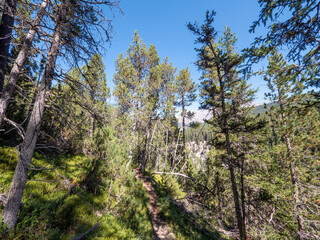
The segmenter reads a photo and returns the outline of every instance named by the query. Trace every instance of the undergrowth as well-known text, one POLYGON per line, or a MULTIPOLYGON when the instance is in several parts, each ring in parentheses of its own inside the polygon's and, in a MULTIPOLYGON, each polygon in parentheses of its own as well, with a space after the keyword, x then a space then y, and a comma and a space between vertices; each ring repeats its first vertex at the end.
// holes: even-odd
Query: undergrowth
POLYGON ((158 198, 158 205, 162 219, 170 226, 176 236, 176 239, 187 240, 193 240, 218 239, 222 239, 218 232, 212 230, 212 233, 207 233, 195 227, 195 225, 190 221, 190 217, 197 219, 191 212, 187 214, 182 212, 174 203, 174 199, 178 199, 185 198, 186 194, 178 182, 173 176, 169 175, 151 175, 147 173, 154 180, 153 185, 157 192, 158 198))
MULTIPOLYGON (((0 223, 0 239, 33 239, 71 239, 87 231, 99 222, 100 226, 89 234, 86 239, 153 239, 153 232, 147 208, 149 198, 147 193, 143 187, 141 182, 136 179, 132 170, 128 168, 125 180, 121 181, 115 177, 113 182, 112 189, 108 187, 104 187, 99 193, 95 193, 83 187, 81 183, 86 176, 85 167, 90 160, 88 157, 79 155, 59 156, 52 158, 48 158, 40 154, 36 153, 32 160, 33 168, 38 170, 30 170, 27 184, 23 196, 21 209, 18 218, 18 222, 14 231, 10 232, 6 231, 4 224, 0 223), (72 185, 72 192, 63 185, 64 177, 68 179, 72 185), (50 170, 39 170, 41 168, 46 168, 50 170), (45 180, 48 182, 42 182, 38 180, 45 180)), ((9 189, 17 160, 17 149, 9 147, 0 147, 0 194, 9 189)), ((4 207, 0 204, 0 213, 1 215, 4 207)), ((112 176, 103 176, 106 178, 112 178, 112 176)))

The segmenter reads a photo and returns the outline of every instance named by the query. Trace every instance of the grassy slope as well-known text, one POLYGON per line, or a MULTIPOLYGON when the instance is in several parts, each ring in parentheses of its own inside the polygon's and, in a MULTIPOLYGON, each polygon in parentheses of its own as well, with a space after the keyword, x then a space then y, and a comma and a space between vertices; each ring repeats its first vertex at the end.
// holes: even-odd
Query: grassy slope
MULTIPOLYGON (((16 230, 10 234, 4 233, 2 224, 0 230, 0 239, 70 239, 86 231, 98 222, 101 224, 97 229, 88 235, 88 239, 96 239, 100 238, 111 239, 153 239, 153 234, 148 212, 147 207, 149 198, 141 182, 135 179, 133 172, 127 173, 132 175, 131 179, 123 188, 122 201, 116 207, 116 202, 109 202, 110 206, 115 206, 112 213, 106 214, 100 218, 94 213, 94 209, 102 211, 107 204, 108 194, 107 190, 99 194, 88 193, 85 189, 80 188, 78 184, 85 175, 81 167, 88 160, 82 156, 63 156, 50 159, 36 153, 32 163, 36 166, 54 167, 58 169, 52 170, 37 171, 31 170, 29 174, 29 178, 35 180, 47 180, 54 181, 51 183, 29 181, 26 186, 23 198, 23 206, 20 211, 18 223, 16 230), (72 181, 75 188, 74 194, 69 194, 69 192, 62 187, 60 173, 72 181)), ((0 147, 0 193, 9 188, 17 160, 17 152, 14 148, 4 147, 0 147)), ((0 215, 4 207, 0 206, 0 215)))
POLYGON ((176 239, 191 240, 219 239, 227 239, 222 236, 214 229, 209 229, 212 233, 206 233, 198 229, 190 220, 191 217, 201 223, 201 221, 198 217, 191 213, 186 214, 181 211, 173 202, 174 196, 178 198, 183 198, 186 194, 181 191, 181 186, 172 178, 166 178, 166 180, 160 175, 153 175, 152 177, 154 180, 153 185, 157 192, 158 196, 158 204, 162 218, 164 219, 173 230, 174 234, 176 235, 176 239))

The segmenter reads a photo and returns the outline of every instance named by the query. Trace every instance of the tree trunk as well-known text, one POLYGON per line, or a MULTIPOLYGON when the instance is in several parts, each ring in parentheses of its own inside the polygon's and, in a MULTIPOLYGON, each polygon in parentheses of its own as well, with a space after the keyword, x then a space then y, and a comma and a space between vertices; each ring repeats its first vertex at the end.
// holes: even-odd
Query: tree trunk
POLYGON ((301 216, 300 205, 299 191, 298 184, 298 179, 296 173, 295 166, 292 157, 292 153, 291 140, 287 131, 288 128, 287 123, 286 117, 287 117, 284 110, 283 94, 278 87, 278 94, 279 98, 278 100, 281 112, 281 116, 282 122, 285 128, 285 136, 287 152, 287 159, 289 163, 290 173, 291 177, 291 181, 294 188, 294 213, 296 216, 297 221, 298 225, 298 231, 299 239, 301 240, 305 238, 303 236, 304 234, 303 220, 301 216))
POLYGON ((28 56, 28 53, 35 35, 37 29, 42 20, 43 17, 49 0, 44 0, 41 5, 38 13, 34 20, 33 19, 32 27, 29 31, 24 40, 24 42, 20 51, 14 63, 7 83, 4 89, 3 90, 0 100, 0 126, 1 126, 7 109, 14 90, 19 77, 20 71, 25 61, 28 56))
POLYGON ((143 156, 141 160, 142 161, 141 168, 142 172, 145 171, 146 166, 148 158, 148 144, 150 144, 149 142, 151 127, 152 129, 152 120, 150 117, 149 120, 147 124, 146 131, 146 137, 144 147, 143 156))
POLYGON ((184 93, 182 93, 182 117, 183 133, 183 161, 185 165, 186 163, 186 146, 185 131, 185 104, 184 93))
POLYGON ((15 0, 5 0, 4 4, 4 8, 1 20, 0 31, 0 95, 1 95, 3 88, 4 84, 4 80, 6 72, 7 63, 9 55, 9 48, 12 36, 12 31, 14 24, 14 20, 16 9, 17 1, 15 0))
POLYGON ((218 206, 217 206, 219 218, 218 216, 218 222, 220 227, 222 228, 223 226, 222 222, 223 220, 223 203, 221 189, 222 188, 221 185, 220 175, 219 171, 217 171, 216 176, 216 186, 218 202, 218 206))
POLYGON ((239 196, 238 190, 237 187, 236 179, 233 166, 231 164, 229 167, 231 183, 232 183, 232 188, 234 200, 236 213, 236 216, 241 240, 245 240, 246 238, 244 226, 243 222, 243 218, 240 205, 239 196))
POLYGON ((289 136, 287 134, 285 135, 287 150, 287 155, 289 162, 290 173, 291 177, 291 181, 294 188, 294 203, 295 201, 294 212, 295 212, 298 225, 298 231, 299 237, 300 239, 304 239, 303 234, 304 236, 304 232, 303 219, 301 216, 300 205, 300 201, 298 184, 298 180, 294 163, 291 157, 291 153, 292 149, 291 148, 291 144, 289 136))
POLYGON ((46 64, 45 70, 37 96, 33 108, 27 128, 26 134, 21 147, 18 163, 16 167, 8 198, 7 204, 2 215, 4 223, 6 223, 9 229, 11 229, 15 227, 24 190, 31 161, 34 151, 45 107, 45 98, 49 91, 54 74, 55 63, 56 61, 63 32, 63 27, 66 20, 66 12, 69 6, 68 5, 69 0, 67 0, 62 2, 59 12, 55 30, 52 37, 51 45, 46 64))
MULTIPOLYGON (((233 164, 232 157, 232 152, 229 131, 226 129, 223 131, 225 136, 226 142, 226 149, 228 158, 228 162, 230 175, 230 179, 231 181, 234 200, 236 215, 237 221, 240 237, 241 240, 246 240, 246 233, 245 226, 243 222, 243 218, 240 204, 239 195, 233 164)), ((224 94, 222 94, 222 112, 225 113, 226 111, 224 94)), ((226 117, 224 117, 223 122, 223 127, 227 127, 228 126, 226 117)), ((223 86, 223 84, 221 80, 220 81, 220 85, 223 86)))
POLYGON ((244 159, 245 161, 244 157, 241 162, 241 181, 241 196, 242 212, 242 220, 244 236, 246 239, 246 213, 245 202, 245 198, 244 181, 244 159))

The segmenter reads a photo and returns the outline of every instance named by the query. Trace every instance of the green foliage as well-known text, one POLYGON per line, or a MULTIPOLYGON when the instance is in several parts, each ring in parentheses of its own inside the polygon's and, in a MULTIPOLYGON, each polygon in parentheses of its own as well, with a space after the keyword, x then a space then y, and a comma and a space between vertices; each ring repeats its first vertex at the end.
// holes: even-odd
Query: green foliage
MULTIPOLYGON (((112 191, 109 195, 109 186, 101 189, 99 194, 92 193, 82 187, 81 183, 87 175, 87 165, 91 163, 91 158, 79 155, 59 156, 48 158, 36 153, 32 161, 34 168, 56 168, 52 170, 31 170, 29 176, 32 181, 28 181, 24 194, 22 207, 19 215, 18 224, 13 232, 8 233, 1 222, 0 238, 7 239, 45 239, 70 239, 86 231, 99 221, 100 227, 88 235, 88 239, 106 238, 119 239, 152 239, 153 232, 147 207, 149 199, 147 193, 141 183, 134 178, 134 172, 127 168, 126 173, 120 172, 113 181, 112 191), (69 194, 69 189, 64 189, 62 175, 72 183, 74 189, 73 194, 69 194), (101 219, 96 213, 106 210, 101 219), (36 180, 44 180, 53 181, 50 183, 33 181, 36 180)), ((15 148, 0 147, 1 156, 0 160, 1 164, 0 185, 1 192, 9 188, 17 158, 15 148)), ((112 164, 112 160, 121 161, 110 165, 109 172, 107 166, 104 170, 108 173, 118 171, 117 166, 126 166, 125 162, 120 163, 127 154, 126 150, 122 151, 122 147, 113 137, 112 133, 108 131, 109 140, 109 148, 104 148, 112 158, 108 163, 112 164)), ((103 180, 105 184, 110 183, 111 175, 107 174, 103 180)), ((0 207, 1 214, 4 207, 0 207)))
MULTIPOLYGON (((176 100, 175 69, 166 57, 162 63, 154 45, 150 45, 149 48, 144 44, 137 31, 133 35, 133 40, 128 49, 126 56, 121 53, 116 61, 116 72, 113 79, 115 85, 114 94, 118 103, 118 118, 122 121, 121 126, 126 126, 130 137, 130 157, 137 161, 143 169, 148 166, 155 166, 158 157, 155 152, 159 150, 159 146, 171 144, 175 133, 175 127, 176 119, 175 115, 176 111, 174 104, 176 100), (163 131, 168 131, 168 137, 161 136, 163 131), (158 150, 154 147, 158 145, 158 150), (165 138, 168 138, 168 143, 165 138)), ((173 157, 167 154, 166 158, 173 157)))
POLYGON ((177 179, 173 175, 169 174, 165 175, 159 175, 156 179, 157 184, 159 184, 162 188, 164 192, 165 190, 166 195, 167 195, 173 198, 183 198, 185 195, 185 193, 183 192, 181 187, 177 179))
POLYGON ((175 204, 173 199, 183 199, 186 194, 182 190, 177 181, 172 175, 167 176, 159 175, 154 175, 154 179, 155 181, 153 185, 157 191, 158 197, 158 205, 162 219, 170 226, 173 231, 175 235, 176 239, 217 239, 215 238, 224 239, 212 228, 212 235, 201 231, 190 221, 190 217, 197 220, 201 222, 201 219, 197 219, 197 216, 191 213, 187 213, 183 211, 175 204))

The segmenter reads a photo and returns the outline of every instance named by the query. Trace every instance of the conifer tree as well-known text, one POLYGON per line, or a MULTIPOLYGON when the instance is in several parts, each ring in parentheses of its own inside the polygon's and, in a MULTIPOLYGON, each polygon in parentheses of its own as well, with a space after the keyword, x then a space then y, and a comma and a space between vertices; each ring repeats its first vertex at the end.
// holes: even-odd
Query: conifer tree
MULTIPOLYGON (((275 49, 283 46, 288 49, 287 54, 288 59, 295 63, 290 67, 296 68, 307 76, 304 80, 307 86, 311 86, 319 89, 320 85, 319 75, 320 71, 319 63, 320 57, 320 47, 319 43, 320 39, 320 33, 319 29, 320 21, 319 14, 320 2, 316 0, 258 0, 261 8, 258 20, 254 21, 249 31, 254 33, 258 26, 262 25, 269 28, 267 34, 256 38, 253 47, 250 48, 248 56, 253 62, 257 62, 275 49)), ((319 91, 313 95, 319 100, 319 91)))
POLYGON ((41 22, 46 12, 46 9, 48 5, 48 0, 44 0, 41 4, 38 12, 31 24, 32 27, 29 30, 26 36, 24 37, 22 46, 17 57, 14 62, 7 82, 4 88, 0 97, 0 126, 1 126, 11 98, 15 89, 17 83, 23 66, 26 60, 30 54, 30 50, 33 40, 41 22))
POLYGON ((27 180, 29 169, 39 133, 48 95, 50 91, 52 82, 55 76, 56 61, 63 49, 71 51, 76 55, 81 53, 86 54, 93 48, 99 47, 99 42, 92 38, 92 28, 108 34, 108 30, 102 25, 106 22, 106 18, 101 16, 101 9, 102 5, 117 7, 116 2, 110 1, 82 1, 76 2, 68 0, 62 0, 61 4, 57 4, 55 13, 52 17, 52 21, 54 26, 54 30, 50 38, 50 48, 47 54, 47 58, 44 71, 38 91, 31 112, 27 128, 20 150, 19 157, 10 189, 7 203, 2 215, 4 221, 10 229, 14 228, 16 224, 21 201, 27 180), (79 27, 77 32, 69 28, 71 25, 79 27), (83 48, 75 50, 78 43, 83 44, 83 48), (97 24, 99 18, 101 22, 97 24), (97 45, 94 44, 96 41, 97 45))
MULTIPOLYGON (((292 196, 293 209, 292 213, 297 222, 297 232, 300 239, 309 239, 315 237, 306 228, 307 222, 304 221, 303 213, 305 213, 307 208, 308 203, 303 204, 301 193, 303 184, 300 178, 306 177, 304 173, 300 173, 299 166, 304 162, 310 162, 301 153, 299 149, 304 148, 303 145, 297 146, 295 145, 304 133, 311 130, 305 127, 305 122, 308 115, 312 114, 312 110, 306 110, 303 104, 309 97, 303 93, 305 79, 301 72, 296 70, 292 65, 288 65, 284 59, 283 55, 274 50, 273 50, 268 58, 269 63, 263 79, 266 81, 270 91, 267 95, 271 102, 273 102, 277 105, 270 108, 270 116, 275 126, 275 132, 281 140, 276 144, 279 146, 284 145, 283 157, 285 161, 284 164, 288 166, 289 175, 291 180, 292 192, 288 194, 292 196)), ((302 151, 306 152, 309 150, 305 149, 302 151)))
POLYGON ((116 73, 114 76, 114 81, 116 86, 114 92, 119 104, 121 113, 125 113, 132 118, 131 135, 131 147, 129 156, 130 160, 133 158, 133 150, 137 151, 135 155, 140 162, 141 168, 144 169, 148 156, 148 149, 153 123, 156 117, 159 106, 159 92, 161 85, 157 76, 156 71, 160 61, 155 47, 152 44, 148 49, 142 40, 136 30, 132 43, 127 51, 127 55, 125 59, 121 53, 116 62, 116 73), (142 141, 144 145, 139 145, 142 141))
POLYGON ((183 141, 183 161, 185 164, 186 160, 186 127, 185 120, 187 116, 187 114, 186 107, 190 106, 195 100, 197 96, 195 93, 197 89, 196 90, 197 85, 194 83, 190 77, 190 72, 187 67, 187 69, 182 69, 177 77, 177 89, 179 102, 178 100, 177 105, 182 107, 182 111, 181 113, 182 119, 183 136, 182 134, 183 141))
POLYGON ((253 100, 254 96, 254 91, 250 90, 245 79, 240 77, 239 69, 242 62, 242 58, 239 54, 235 52, 236 37, 231 32, 230 28, 226 27, 222 36, 217 40, 217 33, 212 25, 214 20, 215 12, 207 11, 206 18, 204 24, 200 26, 189 23, 188 28, 198 37, 196 42, 202 45, 201 49, 197 49, 199 58, 197 64, 203 73, 201 87, 202 108, 211 110, 212 118, 207 122, 212 125, 212 129, 216 134, 213 140, 213 144, 216 148, 221 150, 219 158, 223 163, 227 165, 229 170, 234 202, 237 223, 240 235, 240 239, 246 239, 245 204, 242 197, 240 198, 239 187, 237 180, 237 171, 243 156, 246 152, 243 147, 238 147, 242 145, 241 136, 251 132, 258 128, 259 124, 254 123, 252 116, 250 114, 250 104, 253 100), (242 205, 240 202, 242 198, 242 205))
POLYGON ((107 99, 108 99, 110 95, 110 91, 106 83, 106 75, 104 70, 105 68, 104 64, 103 64, 101 55, 95 53, 89 61, 87 65, 86 65, 81 69, 83 80, 84 89, 85 89, 88 106, 87 109, 90 109, 90 125, 91 123, 90 131, 90 135, 92 138, 94 131, 95 127, 95 123, 97 120, 101 123, 104 121, 103 116, 99 116, 99 112, 103 112, 106 108, 107 99))

